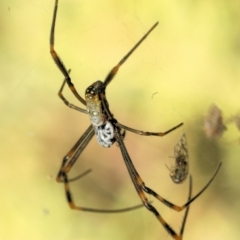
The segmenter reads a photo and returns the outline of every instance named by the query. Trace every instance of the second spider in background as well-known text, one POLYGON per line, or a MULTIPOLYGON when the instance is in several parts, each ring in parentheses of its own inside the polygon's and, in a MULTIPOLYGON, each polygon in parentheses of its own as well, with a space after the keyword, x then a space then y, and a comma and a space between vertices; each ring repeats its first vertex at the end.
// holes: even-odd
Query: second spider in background
POLYGON ((175 165, 172 165, 170 168, 167 166, 170 172, 170 176, 174 183, 181 183, 187 178, 188 174, 189 165, 188 158, 188 154, 187 141, 185 133, 183 133, 180 137, 179 141, 178 142, 174 147, 174 153, 175 165))

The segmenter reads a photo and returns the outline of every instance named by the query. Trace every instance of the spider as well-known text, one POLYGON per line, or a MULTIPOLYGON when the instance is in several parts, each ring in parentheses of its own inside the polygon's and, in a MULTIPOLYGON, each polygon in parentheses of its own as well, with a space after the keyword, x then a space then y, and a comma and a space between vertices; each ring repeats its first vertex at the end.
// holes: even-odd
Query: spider
MULTIPOLYGON (((55 4, 50 35, 50 52, 57 66, 65 78, 58 94, 64 103, 70 108, 89 115, 91 124, 63 159, 56 180, 64 183, 67 200, 70 208, 81 211, 102 212, 116 212, 119 210, 102 210, 77 206, 74 202, 71 194, 69 185, 68 174, 82 152, 95 134, 99 145, 106 147, 110 147, 116 142, 119 147, 131 179, 134 186, 143 204, 149 211, 153 213, 166 230, 174 239, 178 240, 182 239, 182 234, 178 235, 172 228, 163 218, 154 206, 149 201, 145 194, 146 193, 153 196, 167 206, 177 211, 181 211, 186 208, 197 198, 202 194, 211 183, 220 169, 221 163, 219 165, 213 176, 204 187, 202 190, 197 193, 194 197, 189 199, 184 205, 180 206, 174 204, 162 197, 149 187, 147 187, 135 168, 126 148, 123 140, 126 130, 143 136, 164 136, 183 125, 182 123, 164 132, 146 132, 128 127, 118 122, 110 111, 105 92, 106 88, 115 76, 121 66, 141 43, 142 43, 158 24, 157 21, 147 32, 107 75, 104 81, 96 81, 85 90, 85 100, 79 95, 70 77, 70 70, 67 70, 63 62, 58 55, 54 48, 54 35, 58 4, 58 0, 55 0, 55 4), (67 101, 62 92, 66 83, 75 96, 87 109, 84 109, 76 106, 67 101)), ((118 211, 124 211, 127 209, 121 209, 118 211)))
POLYGON ((188 155, 187 142, 186 135, 183 133, 180 137, 179 141, 178 142, 174 147, 174 154, 175 162, 175 166, 171 166, 170 168, 166 167, 169 169, 171 178, 174 183, 181 183, 187 178, 188 174, 188 170, 189 166, 188 161, 188 155))

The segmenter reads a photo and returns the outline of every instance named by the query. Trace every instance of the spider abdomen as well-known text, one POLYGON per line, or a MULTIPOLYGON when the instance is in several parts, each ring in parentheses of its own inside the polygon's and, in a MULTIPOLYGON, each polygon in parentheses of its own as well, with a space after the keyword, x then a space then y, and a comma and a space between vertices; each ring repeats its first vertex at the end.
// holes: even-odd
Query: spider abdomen
POLYGON ((99 144, 100 145, 104 147, 111 147, 116 140, 115 141, 114 132, 114 128, 113 124, 109 121, 106 121, 106 123, 100 126, 96 127, 95 128, 95 132, 97 136, 97 140, 99 144))

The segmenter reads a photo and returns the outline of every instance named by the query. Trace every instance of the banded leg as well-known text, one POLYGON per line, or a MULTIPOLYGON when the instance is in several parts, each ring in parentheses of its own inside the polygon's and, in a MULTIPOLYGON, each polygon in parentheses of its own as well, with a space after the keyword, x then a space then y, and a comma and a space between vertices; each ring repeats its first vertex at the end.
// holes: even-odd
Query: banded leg
POLYGON ((154 214, 161 223, 163 226, 172 237, 177 240, 181 240, 182 238, 181 236, 176 234, 176 232, 172 229, 170 225, 167 224, 160 214, 156 209, 148 200, 145 194, 146 193, 147 193, 153 196, 167 206, 177 211, 181 211, 186 208, 198 197, 204 192, 211 183, 217 174, 221 166, 221 162, 218 167, 216 171, 213 176, 200 192, 186 202, 183 206, 179 206, 174 204, 163 198, 150 188, 146 187, 143 181, 136 170, 134 166, 128 153, 124 143, 121 138, 119 133, 119 129, 115 132, 115 136, 121 151, 123 158, 128 170, 130 176, 137 192, 142 201, 146 208, 154 214))
POLYGON ((65 192, 68 203, 70 207, 71 208, 77 210, 93 212, 100 213, 118 213, 125 212, 133 210, 140 208, 144 206, 143 204, 139 204, 131 207, 118 209, 99 209, 83 207, 76 206, 73 200, 70 190, 69 182, 75 181, 76 180, 80 178, 90 172, 92 170, 88 170, 83 173, 79 176, 75 177, 71 179, 68 179, 67 173, 69 172, 79 157, 82 152, 86 147, 92 138, 94 136, 95 132, 92 126, 93 125, 90 125, 83 135, 79 139, 68 153, 63 159, 59 172, 56 179, 59 182, 63 182, 65 187, 65 192))
MULTIPOLYGON (((85 207, 77 206, 74 201, 71 193, 69 184, 70 180, 68 180, 67 174, 64 172, 62 172, 62 176, 65 188, 65 192, 68 203, 71 209, 82 211, 84 211, 98 213, 119 213, 135 210, 143 207, 145 205, 141 204, 140 204, 130 207, 118 209, 101 209, 85 207)), ((83 175, 87 174, 87 171, 82 174, 82 175, 85 174, 83 175)), ((76 177, 79 178, 80 176, 76 177)), ((72 178, 71 180, 73 180, 72 178)))
MULTIPOLYGON (((62 84, 58 93, 58 95, 62 100, 66 106, 70 107, 72 109, 79 111, 83 113, 88 114, 88 111, 85 109, 80 108, 76 106, 71 103, 69 103, 69 101, 64 97, 62 93, 66 83, 66 79, 64 79, 62 84)), ((69 68, 68 73, 69 75, 71 71, 71 70, 69 68)))
POLYGON ((146 132, 139 130, 134 129, 126 126, 119 123, 116 123, 117 126, 123 129, 134 133, 137 134, 144 136, 160 136, 160 137, 164 136, 178 128, 184 124, 182 123, 181 123, 168 130, 164 132, 146 132))
POLYGON ((53 16, 51 28, 50 37, 50 52, 57 66, 60 70, 64 76, 67 83, 70 89, 78 100, 84 105, 86 105, 86 101, 79 95, 72 82, 68 72, 64 64, 58 55, 54 48, 54 41, 55 29, 57 13, 58 4, 58 0, 55 0, 55 4, 53 16))
POLYGON ((153 30, 158 24, 158 22, 156 22, 143 37, 139 40, 129 52, 122 58, 118 64, 114 67, 113 68, 106 77, 104 81, 105 88, 108 85, 117 73, 118 70, 121 66, 128 58, 137 48, 147 37, 153 30))
MULTIPOLYGON (((188 216, 189 208, 190 210, 190 205, 188 205, 188 207, 186 209, 183 220, 180 232, 180 237, 182 238, 184 233, 186 221, 188 216)), ((190 174, 189 179, 189 189, 188 202, 191 198, 192 192, 192 177, 190 174)))
POLYGON ((94 135, 95 133, 93 128, 91 124, 84 133, 74 145, 64 158, 63 158, 61 166, 56 178, 57 182, 63 182, 62 175, 63 177, 63 173, 67 174, 75 163, 82 152, 88 144, 94 135))
MULTIPOLYGON (((124 130, 132 132, 136 134, 138 134, 142 136, 160 136, 160 137, 164 136, 178 128, 184 124, 182 123, 181 123, 168 130, 164 132, 146 132, 139 130, 134 129, 121 124, 118 122, 117 122, 114 124, 120 128, 120 129, 124 129, 124 130)), ((103 93, 100 94, 102 104, 103 104, 104 109, 106 113, 110 120, 111 119, 113 118, 113 114, 111 112, 109 108, 108 103, 106 99, 106 95, 103 93)))
POLYGON ((198 198, 209 186, 212 182, 216 176, 222 164, 223 163, 220 163, 217 168, 214 174, 205 186, 193 197, 187 202, 184 205, 180 206, 174 204, 163 198, 154 191, 151 189, 145 186, 144 182, 142 180, 139 176, 137 178, 138 184, 141 185, 141 189, 145 192, 152 195, 164 204, 169 207, 179 212, 180 211, 181 211, 191 204, 194 200, 198 198))

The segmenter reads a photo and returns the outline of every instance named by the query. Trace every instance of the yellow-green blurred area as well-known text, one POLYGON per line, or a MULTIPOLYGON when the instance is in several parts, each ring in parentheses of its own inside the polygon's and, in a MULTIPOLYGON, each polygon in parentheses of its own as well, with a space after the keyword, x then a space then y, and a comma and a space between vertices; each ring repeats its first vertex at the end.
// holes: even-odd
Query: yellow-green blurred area
MULTIPOLYGON (((192 0, 178 1, 94 0, 60 0, 56 26, 55 45, 56 50, 67 67, 72 69, 71 76, 77 90, 83 96, 86 88, 96 80, 103 80, 107 74, 155 22, 159 20, 159 25, 139 47, 121 68, 106 92, 111 110, 119 122, 130 127, 147 131, 164 131, 184 121, 184 126, 164 137, 144 137, 128 132, 124 141, 134 164, 147 185, 169 201, 180 206, 187 201, 189 183, 188 178, 183 184, 177 185, 172 182, 165 164, 170 167, 173 163, 173 148, 183 131, 186 135, 188 143, 190 172, 193 177, 193 195, 201 190, 213 174, 219 163, 223 163, 219 173, 210 187, 191 205, 183 239, 235 240, 240 238, 239 222, 240 218, 240 132, 234 122, 227 121, 240 111, 240 2, 236 0, 202 1, 192 0), (211 104, 217 105, 222 111, 223 121, 227 128, 221 137, 207 138, 204 132, 204 119, 211 104)), ((11 240, 19 239, 60 240, 130 240, 134 239, 149 240, 172 239, 153 215, 145 208, 121 214, 97 214, 70 210, 65 198, 63 184, 56 183, 55 179, 63 157, 70 149, 90 124, 88 116, 66 107, 57 95, 59 89, 63 80, 63 76, 51 58, 49 51, 49 36, 54 4, 54 0, 1 0, 0 5, 0 82, 1 145, 0 158, 0 238, 11 240)), ((71 184, 71 190, 76 204, 80 206, 114 209, 136 205, 141 203, 130 179, 119 149, 115 144, 109 149, 101 148, 94 138, 69 173, 69 177, 77 176, 88 169, 93 169, 90 174, 71 184)), ((179 233, 184 211, 178 213, 149 196, 153 204, 168 223, 179 233)), ((72 103, 83 108, 67 87, 63 94, 72 103)))

